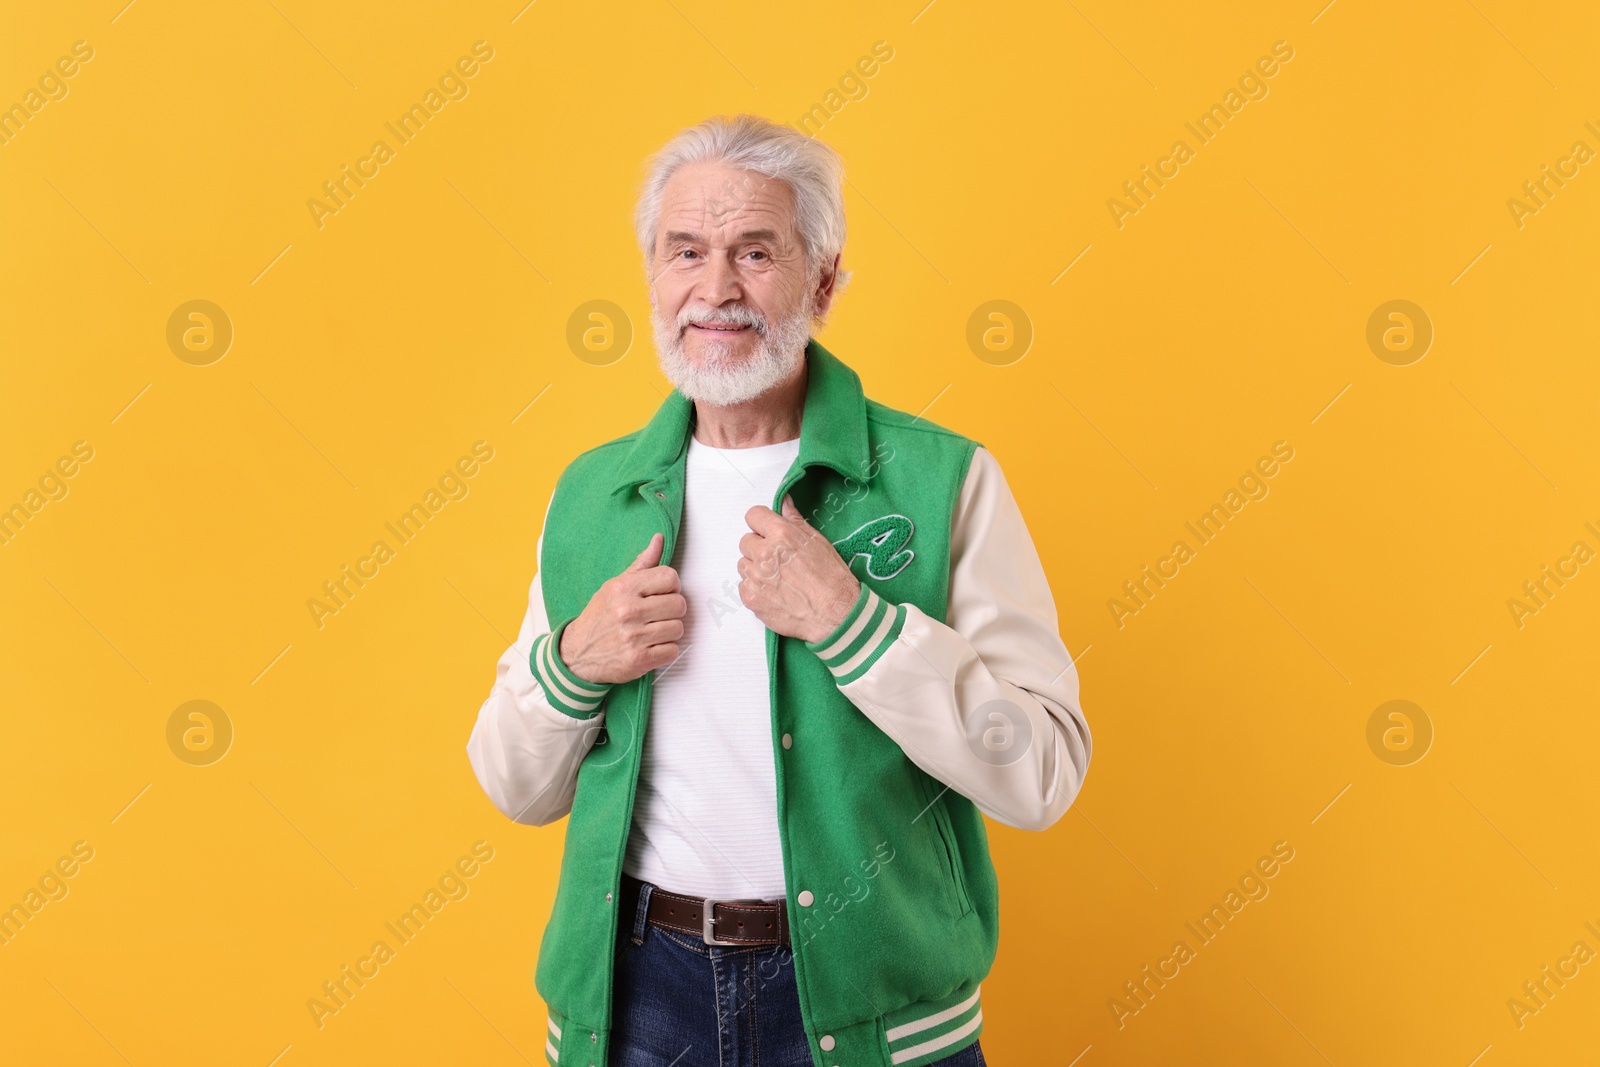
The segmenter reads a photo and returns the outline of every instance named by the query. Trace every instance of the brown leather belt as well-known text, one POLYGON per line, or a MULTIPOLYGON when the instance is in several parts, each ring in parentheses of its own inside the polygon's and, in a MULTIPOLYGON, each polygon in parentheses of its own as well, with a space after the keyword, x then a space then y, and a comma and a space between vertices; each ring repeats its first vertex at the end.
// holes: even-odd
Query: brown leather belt
MULTIPOLYGON (((697 937, 709 945, 740 946, 789 946, 790 940, 786 907, 784 901, 736 900, 710 900, 675 894, 654 886, 650 895, 646 921, 660 928, 697 937)), ((641 882, 624 872, 621 877, 619 918, 622 928, 630 928, 636 914, 641 882)))

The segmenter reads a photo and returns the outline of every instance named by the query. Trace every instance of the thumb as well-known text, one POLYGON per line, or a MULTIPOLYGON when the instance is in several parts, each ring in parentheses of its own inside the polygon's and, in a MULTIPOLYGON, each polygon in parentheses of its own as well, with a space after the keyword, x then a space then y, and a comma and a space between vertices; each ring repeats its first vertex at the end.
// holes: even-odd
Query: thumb
POLYGON ((628 567, 627 571, 631 572, 653 567, 659 564, 664 544, 664 535, 658 532, 653 534, 650 542, 628 567))
POLYGON ((782 502, 782 513, 785 518, 805 522, 804 517, 792 500, 792 497, 786 493, 782 502))

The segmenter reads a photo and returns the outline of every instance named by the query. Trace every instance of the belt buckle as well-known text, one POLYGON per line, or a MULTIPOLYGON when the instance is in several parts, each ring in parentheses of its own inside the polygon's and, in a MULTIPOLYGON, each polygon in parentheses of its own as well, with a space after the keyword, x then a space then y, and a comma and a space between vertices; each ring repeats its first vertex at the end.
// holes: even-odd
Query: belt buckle
POLYGON ((713 913, 715 905, 722 904, 748 905, 755 904, 768 904, 764 900, 753 898, 730 900, 715 900, 706 897, 702 902, 702 935, 704 943, 715 946, 747 945, 753 943, 746 940, 722 940, 715 937, 713 930, 713 913))

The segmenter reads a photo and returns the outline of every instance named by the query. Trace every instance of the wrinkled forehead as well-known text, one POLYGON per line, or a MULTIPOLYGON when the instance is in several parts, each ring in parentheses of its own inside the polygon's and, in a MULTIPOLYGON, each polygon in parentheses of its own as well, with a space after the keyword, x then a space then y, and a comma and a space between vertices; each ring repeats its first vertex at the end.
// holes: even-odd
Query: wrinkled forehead
POLYGON ((662 195, 659 225, 660 234, 671 231, 697 234, 714 244, 729 243, 737 234, 750 230, 772 230, 785 242, 797 241, 793 191, 788 182, 752 171, 719 164, 691 164, 680 168, 669 181, 662 195))

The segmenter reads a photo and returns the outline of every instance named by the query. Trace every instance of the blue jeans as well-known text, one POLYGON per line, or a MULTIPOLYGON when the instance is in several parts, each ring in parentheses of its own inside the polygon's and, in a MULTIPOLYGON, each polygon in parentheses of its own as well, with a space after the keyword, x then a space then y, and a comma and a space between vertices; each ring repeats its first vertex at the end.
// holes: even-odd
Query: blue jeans
MULTIPOLYGON (((700 937, 665 930, 645 923, 648 892, 640 892, 637 914, 619 916, 614 979, 612 1062, 617 1067, 815 1067, 803 1028, 791 950, 785 946, 745 947, 707 945, 700 937)), ((930 1067, 986 1067, 978 1041, 930 1067)))

